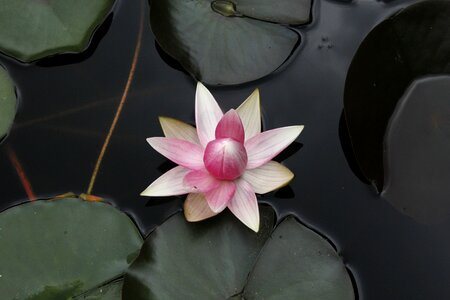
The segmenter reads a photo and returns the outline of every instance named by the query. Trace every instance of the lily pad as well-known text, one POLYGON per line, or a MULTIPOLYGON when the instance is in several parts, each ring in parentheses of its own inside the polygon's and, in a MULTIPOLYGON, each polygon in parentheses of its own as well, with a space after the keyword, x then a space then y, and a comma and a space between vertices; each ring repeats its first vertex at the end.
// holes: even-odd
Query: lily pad
POLYGON ((0 50, 5 53, 23 62, 28 62, 59 53, 72 52, 80 52, 87 48, 94 31, 104 20, 111 10, 114 0, 79 0, 75 1, 69 0, 38 0, 34 1, 22 0, 0 0, 0 50))
POLYGON ((450 76, 439 76, 416 81, 397 104, 389 125, 385 139, 385 162, 386 182, 382 195, 395 207, 404 213, 423 223, 436 223, 444 220, 450 216, 450 155, 450 76))
POLYGON ((157 41, 163 50, 180 62, 183 67, 197 79, 209 84, 238 84, 258 79, 267 75, 274 71, 286 61, 300 40, 299 34, 290 28, 275 23, 303 24, 309 21, 311 0, 286 0, 272 1, 238 0, 234 1, 204 0, 187 1, 183 0, 159 0, 151 2, 151 25, 157 41))
POLYGON ((354 292, 350 278, 340 256, 336 252, 330 243, 316 233, 302 225, 293 217, 288 217, 278 225, 264 246, 249 278, 242 299, 272 299, 335 300, 354 299, 354 292))
POLYGON ((364 175, 381 191, 384 183, 383 153, 384 147, 383 143, 389 121, 399 100, 414 79, 433 74, 450 74, 450 8, 450 2, 445 0, 427 0, 410 6, 384 21, 371 31, 359 48, 351 64, 346 81, 344 100, 344 107, 347 124, 355 156, 364 175))
POLYGON ((14 84, 4 68, 0 67, 0 141, 6 136, 9 131, 13 122, 16 112, 17 101, 14 84))
POLYGON ((16 206, 0 213, 0 295, 5 299, 66 299, 81 294, 120 276, 137 255, 142 243, 142 239, 138 230, 130 218, 109 204, 97 202, 91 202, 73 198, 35 201, 16 206))
POLYGON ((284 299, 354 299, 354 289, 343 262, 328 242, 290 217, 286 219, 277 227, 273 229, 274 211, 269 207, 260 205, 261 219, 261 229, 257 235, 241 224, 229 213, 225 213, 210 220, 199 223, 187 223, 182 214, 176 214, 155 230, 146 240, 139 256, 127 271, 124 280, 123 295, 124 299, 144 300, 148 299, 269 299, 276 297, 288 296, 284 299))

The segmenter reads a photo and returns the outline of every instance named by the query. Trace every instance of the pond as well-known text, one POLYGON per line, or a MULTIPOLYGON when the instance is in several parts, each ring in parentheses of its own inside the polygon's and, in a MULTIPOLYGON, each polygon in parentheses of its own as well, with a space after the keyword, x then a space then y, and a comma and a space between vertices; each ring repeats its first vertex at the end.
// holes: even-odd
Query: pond
MULTIPOLYGON (((17 86, 19 105, 15 121, 7 139, 0 146, 1 210, 31 199, 51 197, 69 192, 79 194, 88 192, 106 199, 131 216, 145 235, 182 207, 184 197, 145 198, 139 195, 153 180, 174 166, 147 144, 146 137, 163 136, 157 116, 169 116, 194 124, 195 80, 157 45, 149 23, 149 4, 143 0, 117 1, 112 15, 98 28, 88 49, 80 54, 65 54, 43 59, 31 64, 20 63, 6 55, 0 55, 0 62, 7 70, 17 86), (123 108, 96 175, 94 170, 117 110, 122 103, 123 108), (128 81, 129 93, 123 96, 128 81), (130 77, 134 58, 136 63, 130 77)), ((306 225, 326 237, 333 243, 353 277, 358 299, 442 299, 450 296, 450 242, 446 238, 450 224, 450 216, 446 215, 436 224, 424 224, 405 214, 385 200, 363 175, 354 156, 344 117, 344 92, 349 67, 361 43, 375 26, 401 9, 418 1, 412 0, 396 0, 387 2, 367 0, 352 1, 314 0, 311 23, 295 27, 301 33, 301 42, 287 63, 272 74, 259 80, 234 86, 208 86, 224 111, 239 105, 256 87, 260 90, 264 130, 295 124, 305 124, 302 134, 281 158, 295 174, 293 181, 283 189, 257 197, 259 201, 273 205, 279 217, 293 214, 306 225)))

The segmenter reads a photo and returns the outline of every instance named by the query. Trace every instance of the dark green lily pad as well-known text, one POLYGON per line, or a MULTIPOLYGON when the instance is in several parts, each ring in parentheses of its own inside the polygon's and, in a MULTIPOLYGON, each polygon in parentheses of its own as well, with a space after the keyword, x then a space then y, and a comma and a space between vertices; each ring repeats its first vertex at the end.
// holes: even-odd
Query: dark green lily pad
POLYGON ((342 261, 329 243, 317 234, 306 228, 290 216, 273 230, 274 212, 270 207, 260 206, 261 218, 261 228, 258 234, 253 233, 228 212, 209 220, 198 223, 187 223, 182 214, 176 214, 155 230, 146 240, 139 256, 128 270, 125 276, 123 290, 124 299, 142 300, 149 299, 270 299, 280 296, 295 296, 281 299, 312 299, 316 300, 331 299, 354 299, 354 291, 350 278, 342 261))
POLYGON ((28 62, 59 53, 72 52, 80 52, 87 48, 91 37, 96 28, 102 23, 111 10, 114 0, 76 0, 37 0, 33 1, 23 0, 0 0, 0 50, 5 53, 23 62, 28 62))
POLYGON ((278 225, 266 243, 250 276, 243 295, 243 299, 291 299, 314 300, 341 300, 354 299, 354 292, 351 280, 341 259, 329 242, 324 239, 316 233, 302 225, 292 217, 288 217, 278 225))
POLYGON ((94 289, 82 295, 75 297, 74 300, 122 300, 122 289, 123 281, 124 280, 120 279, 94 289))
POLYGON ((385 140, 386 154, 385 163, 386 181, 382 196, 388 200, 392 205, 404 213, 421 222, 428 223, 436 223, 446 219, 450 216, 450 117, 450 75, 417 80, 397 104, 386 134, 385 140))
POLYGON ((108 204, 67 198, 63 199, 30 202, 11 208, 0 213, 0 296, 5 299, 67 299, 81 294, 120 276, 137 255, 142 243, 141 235, 131 219, 125 214, 108 204))
POLYGON ((196 0, 192 1, 178 0, 159 0, 151 2, 151 25, 157 41, 163 50, 180 62, 183 67, 197 79, 209 84, 238 84, 258 79, 271 73, 286 61, 298 43, 300 37, 297 32, 287 27, 271 22, 299 24, 309 22, 311 0, 305 0, 295 1, 291 0, 269 1, 242 0, 228 1, 196 0))
POLYGON ((365 39, 359 48, 350 66, 345 86, 344 105, 346 120, 355 156, 364 175, 381 191, 384 183, 383 152, 384 148, 383 143, 388 123, 400 98, 414 79, 431 74, 450 74, 450 1, 442 0, 429 0, 419 2, 403 10, 379 24, 365 39))
POLYGON ((0 65, 0 141, 6 136, 10 129, 14 119, 16 113, 17 101, 14 84, 6 71, 0 65))

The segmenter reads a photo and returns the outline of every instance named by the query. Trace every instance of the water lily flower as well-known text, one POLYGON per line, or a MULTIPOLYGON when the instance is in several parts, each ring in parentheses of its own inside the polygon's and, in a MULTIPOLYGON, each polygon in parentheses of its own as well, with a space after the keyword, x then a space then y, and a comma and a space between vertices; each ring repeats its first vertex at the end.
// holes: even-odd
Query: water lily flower
POLYGON ((203 220, 216 215, 228 207, 233 214, 248 227, 258 233, 259 228, 259 215, 257 199, 255 193, 262 194, 272 191, 289 183, 295 175, 282 164, 271 160, 293 142, 303 130, 303 126, 289 126, 261 132, 261 121, 259 91, 255 90, 236 110, 232 109, 224 114, 213 96, 202 83, 197 83, 195 110, 196 128, 186 123, 171 118, 161 117, 160 121, 165 137, 151 137, 146 140, 158 152, 178 165, 154 181, 141 195, 146 196, 168 196, 188 194, 184 207, 186 219, 192 222, 203 220))

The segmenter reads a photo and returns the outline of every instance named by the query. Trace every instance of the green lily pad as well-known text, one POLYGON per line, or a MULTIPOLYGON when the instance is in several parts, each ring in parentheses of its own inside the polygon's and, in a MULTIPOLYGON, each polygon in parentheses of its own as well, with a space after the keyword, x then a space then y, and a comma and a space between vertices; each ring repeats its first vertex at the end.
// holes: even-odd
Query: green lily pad
POLYGON ((59 53, 70 52, 80 52, 87 48, 91 37, 96 28, 102 23, 111 10, 114 0, 79 0, 75 1, 69 0, 38 0, 34 1, 22 0, 0 0, 0 50, 5 53, 23 62, 28 62, 59 53))
POLYGON ((250 276, 243 295, 243 299, 291 299, 314 300, 341 300, 354 299, 354 292, 351 280, 341 259, 329 242, 324 239, 316 233, 302 225, 292 217, 288 217, 278 225, 266 243, 250 276))
POLYGON ((260 206, 261 220, 261 229, 257 235, 241 224, 228 212, 209 220, 198 223, 187 223, 182 214, 176 214, 155 230, 146 240, 139 256, 128 270, 124 278, 123 295, 124 299, 142 300, 147 299, 271 299, 273 297, 288 296, 280 299, 312 299, 316 300, 329 299, 354 299, 354 291, 350 278, 342 261, 330 244, 317 234, 306 228, 291 217, 287 218, 274 230, 273 223, 275 214, 270 207, 260 206))
POLYGON ((53 200, 43 200, 25 203, 3 211, 0 216, 0 296, 5 299, 67 299, 81 294, 120 276, 137 255, 142 243, 142 239, 138 230, 130 218, 109 204, 97 202, 91 202, 73 198, 53 200))
POLYGON ((309 21, 311 1, 307 0, 294 1, 290 0, 271 1, 265 0, 258 1, 252 0, 221 1, 203 0, 186 1, 182 0, 159 0, 151 2, 151 27, 158 43, 164 51, 180 62, 183 67, 197 79, 209 84, 238 84, 258 79, 271 73, 285 62, 299 42, 300 37, 297 32, 287 27, 271 22, 301 24, 309 21))
POLYGON ((390 122, 385 139, 385 162, 386 182, 382 194, 383 198, 387 199, 392 205, 402 212, 423 223, 438 223, 448 219, 450 215, 450 176, 450 120, 450 76, 438 76, 415 81, 398 103, 390 122))
POLYGON ((122 300, 122 291, 123 281, 124 280, 120 279, 94 289, 82 295, 75 297, 74 300, 122 300))
POLYGON ((364 175, 381 191, 384 183, 384 169, 383 164, 384 138, 389 121, 399 100, 413 80, 430 74, 450 74, 450 8, 450 2, 445 0, 427 0, 412 5, 384 21, 371 31, 362 43, 352 61, 346 81, 344 100, 345 116, 355 156, 364 175))
POLYGON ((16 113, 17 101, 14 84, 7 72, 7 71, 0 67, 0 141, 6 136, 10 129, 14 119, 16 113))

